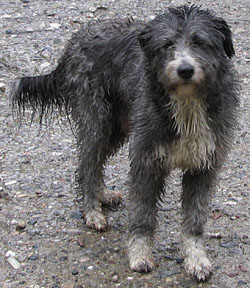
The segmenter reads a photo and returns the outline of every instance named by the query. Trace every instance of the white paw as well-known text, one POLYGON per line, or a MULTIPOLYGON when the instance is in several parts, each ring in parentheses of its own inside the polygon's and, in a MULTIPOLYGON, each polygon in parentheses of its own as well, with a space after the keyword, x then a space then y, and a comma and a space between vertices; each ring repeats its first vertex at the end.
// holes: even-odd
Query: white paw
POLYGON ((105 188, 102 193, 100 200, 103 203, 101 204, 112 205, 116 205, 122 202, 122 194, 118 191, 114 190, 110 190, 105 188))
POLYGON ((212 272, 212 266, 209 260, 203 247, 202 239, 198 237, 192 236, 186 236, 185 234, 184 239, 184 253, 185 255, 184 266, 187 273, 188 274, 195 277, 200 281, 204 281, 209 277, 212 272))
POLYGON ((204 253, 198 253, 196 254, 186 258, 184 262, 185 269, 188 275, 190 275, 196 277, 198 281, 204 281, 209 277, 212 272, 212 266, 208 258, 204 255, 201 255, 205 253, 204 251, 199 251, 204 253))
POLYGON ((154 264, 152 253, 152 250, 150 242, 152 241, 146 237, 140 238, 136 238, 135 236, 130 239, 128 246, 129 258, 130 266, 131 270, 139 272, 143 272, 146 273, 152 271, 154 264))
POLYGON ((94 210, 87 212, 84 217, 85 218, 87 227, 94 229, 101 232, 101 231, 105 231, 107 227, 107 222, 104 216, 101 212, 94 210))
POLYGON ((154 264, 153 259, 149 257, 150 258, 144 257, 135 257, 132 259, 130 259, 130 266, 131 270, 138 272, 147 273, 152 271, 154 266, 154 264))

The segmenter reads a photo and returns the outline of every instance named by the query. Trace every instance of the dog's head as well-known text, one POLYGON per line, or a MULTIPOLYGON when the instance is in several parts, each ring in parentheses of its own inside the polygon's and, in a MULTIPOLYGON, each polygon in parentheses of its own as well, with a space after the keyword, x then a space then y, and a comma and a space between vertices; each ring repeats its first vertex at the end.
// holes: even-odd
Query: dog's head
POLYGON ((220 70, 226 69, 225 65, 229 65, 229 59, 234 55, 234 51, 230 28, 222 18, 216 17, 213 13, 193 5, 189 7, 185 5, 175 8, 169 8, 165 14, 157 16, 154 20, 150 21, 138 37, 139 42, 148 60, 150 66, 156 73, 160 81, 172 89, 176 89, 185 86, 185 91, 188 87, 195 88, 199 87, 206 81, 210 81, 216 77, 216 73, 220 70))

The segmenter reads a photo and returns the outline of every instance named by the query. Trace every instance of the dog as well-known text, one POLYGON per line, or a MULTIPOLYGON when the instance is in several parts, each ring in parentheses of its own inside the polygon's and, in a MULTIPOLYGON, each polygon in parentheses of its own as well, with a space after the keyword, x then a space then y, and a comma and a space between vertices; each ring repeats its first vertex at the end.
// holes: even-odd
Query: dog
POLYGON ((72 120, 77 136, 77 143, 79 155, 79 165, 77 171, 77 187, 83 196, 83 211, 87 226, 98 231, 104 231, 108 224, 102 212, 101 203, 111 203, 120 201, 120 195, 106 189, 103 179, 104 164, 130 138, 129 156, 131 168, 129 174, 129 226, 128 253, 131 270, 142 272, 150 272, 154 266, 152 250, 154 232, 157 226, 157 214, 165 189, 166 180, 172 170, 178 168, 182 170, 183 247, 185 271, 199 280, 206 280, 212 272, 212 266, 207 256, 202 243, 203 226, 206 222, 209 203, 218 173, 231 146, 237 122, 237 112, 239 104, 239 93, 237 74, 230 59, 235 55, 231 30, 225 21, 210 11, 194 5, 185 6, 167 8, 165 13, 157 16, 148 22, 130 19, 113 19, 92 22, 83 26, 72 38, 66 46, 55 70, 43 76, 25 77, 14 82, 11 94, 13 106, 22 113, 28 108, 39 114, 41 121, 54 111, 67 113, 72 120))

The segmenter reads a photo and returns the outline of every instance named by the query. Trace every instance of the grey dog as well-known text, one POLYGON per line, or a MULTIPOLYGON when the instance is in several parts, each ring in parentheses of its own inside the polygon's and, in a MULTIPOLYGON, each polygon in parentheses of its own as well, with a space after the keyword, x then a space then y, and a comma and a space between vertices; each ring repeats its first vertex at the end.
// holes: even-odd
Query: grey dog
POLYGON ((185 258, 184 266, 188 274, 193 275, 199 280, 205 280, 212 271, 212 266, 206 255, 202 242, 203 227, 206 221, 208 206, 217 175, 230 148, 237 123, 237 108, 239 103, 237 75, 230 60, 234 53, 230 29, 226 22, 209 11, 196 6, 185 6, 168 8, 165 13, 148 22, 117 19, 91 22, 80 29, 67 44, 55 70, 47 75, 21 78, 14 83, 11 95, 14 107, 19 107, 21 113, 29 107, 39 114, 41 119, 57 109, 58 112, 66 111, 73 121, 77 134, 77 142, 79 154, 79 166, 77 172, 77 187, 83 195, 84 218, 88 227, 101 231, 106 229, 107 223, 102 211, 101 203, 119 201, 120 195, 107 190, 103 180, 103 172, 106 161, 112 155, 130 138, 130 155, 131 167, 129 175, 129 228, 128 251, 131 270, 147 273, 153 269, 152 245, 154 232, 157 225, 157 213, 165 188, 166 180, 172 169, 180 168, 182 171, 183 247, 185 258))

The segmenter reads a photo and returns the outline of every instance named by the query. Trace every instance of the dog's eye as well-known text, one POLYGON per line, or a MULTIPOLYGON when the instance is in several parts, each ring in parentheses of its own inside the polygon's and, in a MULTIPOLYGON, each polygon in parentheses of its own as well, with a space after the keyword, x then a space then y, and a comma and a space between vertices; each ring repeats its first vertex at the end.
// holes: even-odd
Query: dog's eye
POLYGON ((168 49, 169 48, 175 44, 171 41, 167 41, 162 48, 168 49))
POLYGON ((205 45, 205 41, 202 39, 198 37, 194 37, 192 40, 193 45, 195 45, 201 47, 205 45))

